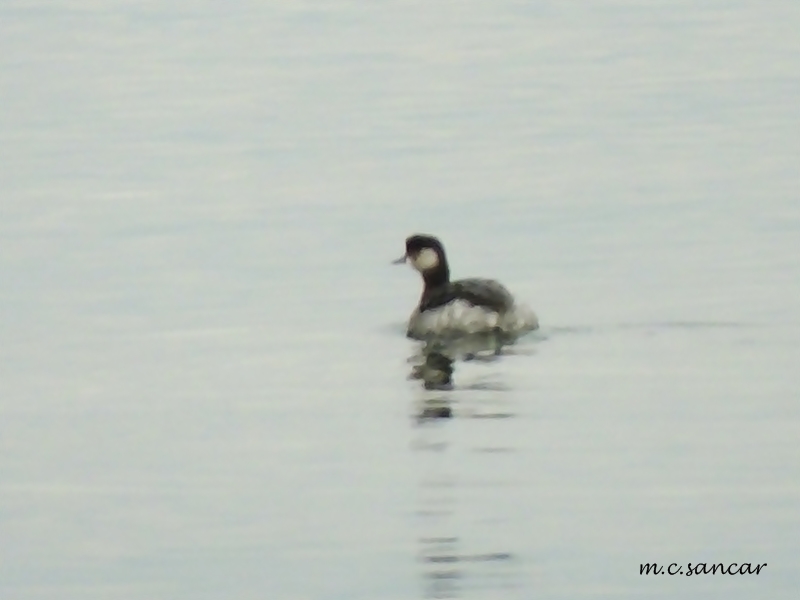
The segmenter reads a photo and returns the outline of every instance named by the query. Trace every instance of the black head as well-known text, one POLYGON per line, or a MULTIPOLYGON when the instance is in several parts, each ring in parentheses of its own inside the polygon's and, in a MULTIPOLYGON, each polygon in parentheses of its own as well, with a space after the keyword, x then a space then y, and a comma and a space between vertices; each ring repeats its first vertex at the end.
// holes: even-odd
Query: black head
POLYGON ((449 282, 449 269, 444 248, 440 241, 434 236, 422 234, 410 235, 406 240, 406 253, 398 262, 409 262, 422 275, 427 287, 440 285, 449 282))
POLYGON ((439 256, 444 256, 445 252, 442 244, 436 237, 423 234, 416 234, 409 236, 406 240, 406 255, 409 257, 417 255, 424 250, 429 249, 434 251, 439 256))

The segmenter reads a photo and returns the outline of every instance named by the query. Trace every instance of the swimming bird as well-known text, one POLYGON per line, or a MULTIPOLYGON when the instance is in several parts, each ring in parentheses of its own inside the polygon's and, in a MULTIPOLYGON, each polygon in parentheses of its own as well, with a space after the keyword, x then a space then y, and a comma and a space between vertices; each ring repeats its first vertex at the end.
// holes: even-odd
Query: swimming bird
POLYGON ((494 279, 471 278, 451 281, 449 266, 443 245, 435 236, 424 234, 415 234, 406 238, 406 254, 393 262, 397 264, 408 263, 422 275, 424 285, 422 295, 408 322, 407 336, 416 339, 446 338, 479 333, 495 333, 513 339, 524 333, 538 328, 538 320, 534 312, 527 306, 517 303, 509 291, 500 283, 494 279))

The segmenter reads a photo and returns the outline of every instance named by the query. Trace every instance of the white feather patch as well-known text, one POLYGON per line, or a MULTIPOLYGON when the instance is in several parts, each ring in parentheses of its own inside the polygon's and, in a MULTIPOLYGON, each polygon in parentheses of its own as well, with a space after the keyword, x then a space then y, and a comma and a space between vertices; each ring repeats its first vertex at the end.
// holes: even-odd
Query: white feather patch
POLYGON ((415 255, 411 257, 411 262, 416 271, 423 272, 439 266, 439 257, 437 252, 430 248, 424 248, 415 255))
POLYGON ((460 299, 439 308, 420 313, 417 309, 412 313, 408 326, 408 334, 417 338, 445 335, 458 335, 496 331, 498 330, 506 334, 515 335, 538 328, 538 319, 531 309, 523 305, 515 305, 509 310, 501 314, 483 307, 474 306, 460 299))

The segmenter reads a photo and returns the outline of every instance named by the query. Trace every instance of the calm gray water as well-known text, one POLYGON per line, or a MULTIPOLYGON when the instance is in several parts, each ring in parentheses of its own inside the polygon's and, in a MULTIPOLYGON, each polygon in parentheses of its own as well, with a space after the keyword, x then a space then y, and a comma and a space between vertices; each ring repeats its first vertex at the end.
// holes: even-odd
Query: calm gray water
POLYGON ((800 585, 800 35, 800 4, 790 0, 518 2, 171 2, 6 0, 0 13, 0 598, 12 600, 382 599, 795 598, 800 585), (416 230, 442 236, 456 276, 495 275, 538 311, 543 328, 495 361, 458 363, 452 392, 427 391, 407 377, 416 346, 402 335, 421 285, 411 270, 387 266, 416 230), (643 563, 768 563, 759 576, 639 576, 643 563), (433 402, 450 403, 454 418, 419 424, 414 415, 433 402))

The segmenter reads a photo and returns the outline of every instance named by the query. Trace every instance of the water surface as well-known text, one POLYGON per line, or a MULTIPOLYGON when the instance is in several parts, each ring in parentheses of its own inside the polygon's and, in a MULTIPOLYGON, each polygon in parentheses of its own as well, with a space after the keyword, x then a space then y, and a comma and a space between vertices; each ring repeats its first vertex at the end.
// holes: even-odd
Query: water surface
POLYGON ((417 2, 176 3, 6 2, 0 10, 0 183, 0 540, 0 596, 12 599, 348 598, 794 598, 800 584, 799 433, 800 141, 800 10, 792 2, 635 2, 429 4, 417 2), (452 391, 429 391, 407 377, 416 346, 401 334, 420 289, 414 272, 388 266, 408 233, 430 231, 445 240, 455 276, 495 275, 538 311, 543 328, 496 360, 457 363, 452 391), (768 562, 759 576, 640 577, 640 562, 768 562), (452 407, 452 418, 420 422, 414 417, 431 402, 452 407))

